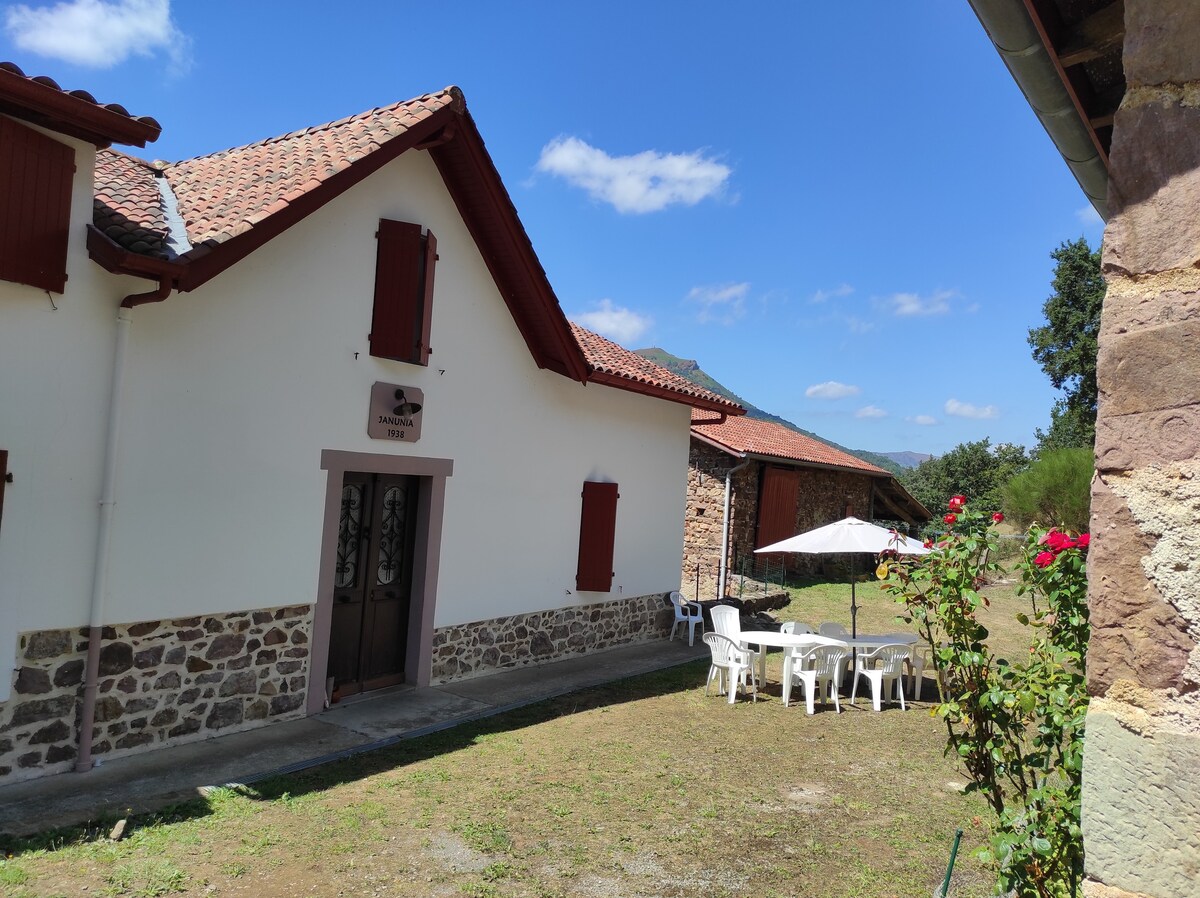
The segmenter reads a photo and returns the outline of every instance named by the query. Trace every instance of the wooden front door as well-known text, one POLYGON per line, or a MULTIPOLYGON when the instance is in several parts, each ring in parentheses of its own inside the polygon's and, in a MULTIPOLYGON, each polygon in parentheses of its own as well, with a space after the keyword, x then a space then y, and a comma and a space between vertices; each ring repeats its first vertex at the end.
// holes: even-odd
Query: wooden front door
POLYGON ((411 604, 418 481, 417 477, 346 472, 343 482, 337 558, 334 586, 328 675, 334 678, 334 700, 354 693, 403 683, 411 604))

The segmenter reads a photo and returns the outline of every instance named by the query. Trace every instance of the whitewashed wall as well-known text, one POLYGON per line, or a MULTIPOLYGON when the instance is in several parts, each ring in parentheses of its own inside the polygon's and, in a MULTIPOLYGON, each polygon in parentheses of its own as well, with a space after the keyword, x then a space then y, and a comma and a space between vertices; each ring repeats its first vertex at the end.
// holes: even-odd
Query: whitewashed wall
POLYGON ((116 311, 123 293, 146 289, 142 280, 112 277, 86 257, 86 225, 92 221, 92 185, 95 149, 93 145, 42 129, 36 129, 76 149, 65 294, 59 294, 0 280, 0 448, 7 449, 14 482, 5 487, 3 520, 0 524, 0 702, 9 696, 17 633, 24 631, 85 624, 92 581, 105 430, 116 327, 116 311))
POLYGON ((688 407, 595 385, 586 387, 537 368, 432 162, 425 153, 408 153, 195 292, 135 310, 110 583, 109 618, 131 620, 312 602, 317 594, 325 477, 319 466, 322 449, 453 458, 455 472, 448 482, 435 626, 671 589, 678 579, 688 444, 688 407), (371 358, 368 349, 376 254, 375 230, 380 217, 417 222, 436 232, 438 249, 430 368, 371 358), (574 595, 581 489, 586 478, 620 483, 613 593, 574 595), (422 438, 413 445, 373 440, 366 436, 367 402, 375 380, 417 386, 426 393, 422 438))

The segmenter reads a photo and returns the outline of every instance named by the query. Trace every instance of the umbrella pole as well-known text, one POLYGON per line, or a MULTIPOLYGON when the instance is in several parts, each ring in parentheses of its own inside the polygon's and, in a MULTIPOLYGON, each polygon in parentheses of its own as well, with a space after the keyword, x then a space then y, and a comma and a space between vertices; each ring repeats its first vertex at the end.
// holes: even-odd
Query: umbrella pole
POLYGON ((851 613, 852 615, 852 638, 856 638, 856 619, 857 615, 856 594, 855 561, 855 557, 852 553, 851 558, 851 573, 852 595, 851 613))

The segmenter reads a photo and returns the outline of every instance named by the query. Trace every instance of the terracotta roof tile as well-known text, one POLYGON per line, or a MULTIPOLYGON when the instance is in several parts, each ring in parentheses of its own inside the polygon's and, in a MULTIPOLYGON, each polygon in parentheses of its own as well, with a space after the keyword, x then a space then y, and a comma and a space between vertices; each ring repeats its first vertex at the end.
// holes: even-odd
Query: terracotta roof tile
POLYGON ((104 149, 96 153, 93 222, 97 229, 127 250, 159 258, 167 258, 166 240, 168 231, 154 167, 143 161, 111 149, 104 149))
POLYGON ((220 244, 246 231, 284 207, 279 204, 293 202, 447 105, 463 102, 457 87, 448 89, 241 147, 162 166, 174 194, 191 243, 196 246, 209 240, 220 244))
POLYGON ((104 147, 114 142, 142 146, 157 139, 162 126, 149 116, 134 117, 119 103, 101 104, 89 92, 79 89, 66 91, 48 76, 28 76, 13 62, 0 62, 0 110, 104 147))
POLYGON ((591 370, 610 375, 630 383, 677 395, 684 401, 697 400, 703 408, 719 410, 734 414, 745 412, 740 405, 722 396, 701 387, 667 369, 624 348, 616 343, 571 322, 571 329, 591 370))
MULTIPOLYGON (((857 470, 873 474, 892 476, 889 472, 807 436, 776 423, 742 417, 728 419, 722 423, 697 426, 693 423, 692 434, 708 439, 736 453, 769 456, 797 462, 830 466, 857 470)), ((693 412, 693 419, 701 418, 693 412)))

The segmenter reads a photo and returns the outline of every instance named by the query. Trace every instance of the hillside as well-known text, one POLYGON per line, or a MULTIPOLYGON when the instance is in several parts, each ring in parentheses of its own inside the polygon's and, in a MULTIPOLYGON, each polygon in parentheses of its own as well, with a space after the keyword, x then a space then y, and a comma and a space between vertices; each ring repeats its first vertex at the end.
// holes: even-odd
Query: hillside
MULTIPOLYGON (((905 465, 884 455, 864 450, 852 450, 804 429, 785 419, 763 410, 729 390, 701 369, 696 361, 676 357, 659 347, 635 350, 636 354, 648 359, 711 391, 737 402, 747 409, 747 417, 776 423, 898 475, 904 470, 905 465)), ((896 453, 905 456, 911 453, 896 453)))

